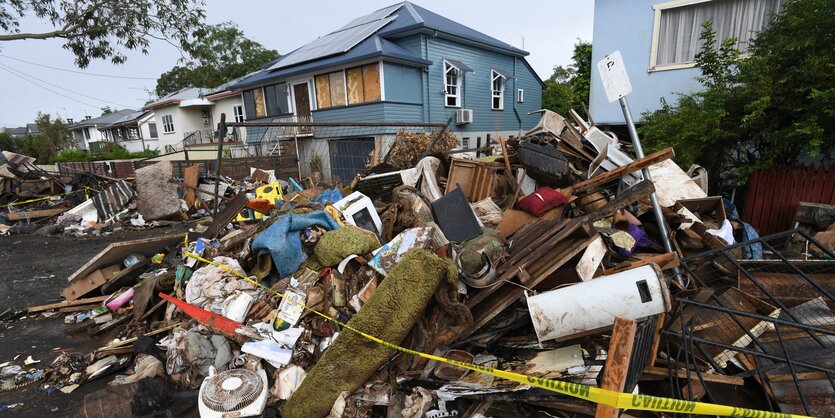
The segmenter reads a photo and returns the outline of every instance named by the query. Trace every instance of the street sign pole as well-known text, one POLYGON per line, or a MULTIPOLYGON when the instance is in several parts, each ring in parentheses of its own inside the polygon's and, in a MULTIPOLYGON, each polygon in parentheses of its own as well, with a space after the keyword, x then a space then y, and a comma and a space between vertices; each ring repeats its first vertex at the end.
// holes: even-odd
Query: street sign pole
MULTIPOLYGON (((615 51, 599 62, 598 67, 609 102, 619 101, 625 118, 637 159, 644 158, 642 145, 633 120, 626 96, 633 90, 621 56, 620 51, 615 51)), ((665 250, 669 253, 673 251, 663 214, 655 192, 650 195, 651 204, 665 250)), ((644 179, 652 181, 651 175, 648 167, 641 170, 644 179)), ((674 270, 676 280, 682 283, 683 277, 677 266, 674 270)))

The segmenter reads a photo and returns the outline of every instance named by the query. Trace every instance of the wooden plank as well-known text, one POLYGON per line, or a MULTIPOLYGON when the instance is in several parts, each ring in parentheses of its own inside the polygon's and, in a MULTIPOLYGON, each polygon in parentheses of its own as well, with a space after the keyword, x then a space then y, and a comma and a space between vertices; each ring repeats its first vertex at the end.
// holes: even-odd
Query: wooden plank
POLYGON ((381 95, 380 78, 379 67, 377 63, 374 63, 363 66, 363 78, 364 100, 367 102, 381 100, 381 95))
POLYGON ((656 326, 654 332, 653 343, 652 341, 651 347, 650 356, 647 363, 650 366, 654 366, 658 354, 658 350, 660 345, 661 337, 662 332, 666 318, 666 313, 662 312, 656 316, 656 326))
POLYGON ((596 176, 576 184, 571 187, 574 193, 591 189, 611 181, 617 180, 623 176, 650 166, 657 163, 671 158, 675 155, 672 148, 666 148, 629 164, 619 167, 613 170, 596 176))
POLYGON ((363 82, 363 71, 362 67, 356 67, 354 68, 350 68, 346 70, 348 104, 356 104, 365 102, 363 82))
POLYGON ((346 104, 346 91, 345 80, 342 72, 340 71, 328 73, 329 80, 330 94, 331 106, 342 106, 346 104))
POLYGON ((73 280, 67 288, 62 292, 62 296, 68 300, 73 301, 97 289, 102 286, 119 273, 119 264, 114 264, 103 268, 95 270, 84 278, 73 280))
POLYGON ((327 74, 314 76, 316 94, 317 108, 326 108, 332 106, 330 96, 330 87, 329 78, 327 74))
POLYGON ((82 299, 78 299, 73 301, 64 301, 50 304, 31 307, 27 308, 27 313, 34 313, 41 312, 53 309, 57 309, 89 304, 101 302, 107 299, 109 295, 100 296, 82 299))
POLYGON ((603 268, 603 275, 609 275, 650 264, 656 264, 663 270, 674 268, 680 266, 680 260, 677 253, 672 252, 670 253, 660 254, 645 259, 629 262, 622 263, 609 269, 603 268))
POLYGON ((139 252, 149 258, 170 245, 183 241, 183 234, 177 234, 158 237, 126 241, 111 244, 103 250, 68 277, 69 282, 85 277, 94 271, 103 267, 116 264, 121 263, 126 256, 133 252, 139 252))
POLYGON ((254 90, 254 97, 256 117, 262 117, 266 116, 266 110, 264 96, 263 88, 259 87, 254 90))
MULTIPOLYGON (((619 317, 617 317, 614 324, 604 369, 604 373, 600 388, 618 392, 622 392, 625 386, 630 360, 632 353, 637 325, 636 321, 619 317)), ((603 404, 598 404, 594 418, 617 418, 620 410, 603 404)))
MULTIPOLYGON (((735 385, 736 386, 741 386, 745 384, 743 378, 739 377, 723 375, 714 373, 702 372, 701 374, 704 381, 708 382, 735 385)), ((651 366, 643 369, 643 376, 650 380, 649 377, 660 377, 667 380, 671 374, 667 367, 657 367, 651 366)), ((675 377, 684 379, 699 380, 698 374, 694 371, 687 372, 687 370, 681 369, 675 369, 674 371, 675 377)))
POLYGON ((199 165, 192 165, 184 169, 184 184, 188 187, 184 197, 186 201, 189 208, 192 208, 195 202, 196 198, 196 194, 194 190, 198 185, 198 179, 199 175, 200 167, 199 165))
POLYGON ((64 207, 56 208, 23 212, 12 212, 8 213, 8 221, 17 221, 31 219, 36 219, 54 216, 62 213, 70 209, 70 208, 64 207))

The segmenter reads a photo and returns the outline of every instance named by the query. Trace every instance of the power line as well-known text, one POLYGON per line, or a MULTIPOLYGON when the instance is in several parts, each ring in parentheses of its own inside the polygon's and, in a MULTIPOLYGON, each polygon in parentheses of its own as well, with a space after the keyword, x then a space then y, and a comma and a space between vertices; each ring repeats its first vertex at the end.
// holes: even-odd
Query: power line
POLYGON ((102 99, 62 87, 62 86, 55 84, 25 73, 10 66, 9 65, 0 63, 0 67, 4 68, 8 70, 12 70, 20 74, 24 75, 40 82, 68 92, 74 94, 87 98, 91 99, 105 103, 115 105, 126 108, 132 108, 133 106, 118 103, 102 99))
POLYGON ((122 79, 145 80, 149 80, 156 81, 156 78, 145 77, 123 76, 107 74, 93 73, 82 71, 68 69, 46 65, 34 62, 28 61, 13 57, 2 54, 0 56, 17 61, 28 64, 38 66, 55 70, 91 76, 105 77, 112 78, 122 79))
POLYGON ((96 108, 100 106, 90 104, 74 98, 63 94, 33 81, 26 78, 18 74, 11 71, 4 66, 0 66, 0 70, 1 69, 15 76, 35 85, 40 87, 53 93, 86 106, 96 108))

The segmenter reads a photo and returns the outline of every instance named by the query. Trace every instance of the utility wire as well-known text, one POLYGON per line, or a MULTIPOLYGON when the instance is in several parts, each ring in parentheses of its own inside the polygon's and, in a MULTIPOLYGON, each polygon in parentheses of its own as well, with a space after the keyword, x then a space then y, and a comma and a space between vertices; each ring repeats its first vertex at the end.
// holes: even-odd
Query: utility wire
POLYGON ((109 104, 116 105, 125 108, 131 108, 135 106, 122 104, 102 99, 62 87, 62 86, 52 83, 23 72, 5 64, 0 63, 0 68, 5 68, 8 72, 8 70, 12 70, 22 75, 24 75, 40 82, 68 92, 79 96, 109 104))
POLYGON ((68 99, 84 105, 90 107, 97 108, 100 106, 90 104, 66 95, 35 82, 24 77, 16 73, 15 73, 3 66, 0 66, 0 70, 1 69, 9 73, 30 83, 40 87, 53 93, 68 99))
POLYGON ((0 56, 17 61, 28 64, 65 72, 80 74, 91 76, 105 77, 112 78, 124 79, 143 80, 149 80, 156 81, 156 78, 146 77, 123 76, 107 74, 92 73, 83 71, 74 70, 51 66, 29 61, 24 60, 5 55, 0 53, 0 56))

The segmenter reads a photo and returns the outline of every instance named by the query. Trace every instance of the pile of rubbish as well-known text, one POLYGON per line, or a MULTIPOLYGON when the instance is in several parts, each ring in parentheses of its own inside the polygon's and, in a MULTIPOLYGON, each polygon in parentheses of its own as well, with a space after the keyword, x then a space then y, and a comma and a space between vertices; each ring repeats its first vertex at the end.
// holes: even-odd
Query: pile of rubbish
POLYGON ((671 148, 638 159, 628 154, 628 145, 573 113, 570 120, 546 110, 539 125, 520 138, 500 139, 488 149, 431 151, 430 143, 414 166, 400 170, 387 163, 373 168, 347 185, 276 179, 273 173, 256 169, 244 180, 202 177, 196 168, 177 182, 166 162, 138 170, 134 184, 115 182, 99 193, 116 199, 95 222, 116 218, 150 221, 175 218, 200 220, 186 236, 142 239, 110 245, 68 278, 63 302, 28 309, 28 315, 61 311, 69 334, 110 335, 110 342, 90 353, 63 354, 34 372, 20 365, 4 364, 0 384, 8 388, 35 381, 68 393, 94 379, 108 379, 108 388, 86 395, 80 415, 98 416, 104 403, 108 416, 178 414, 197 408, 201 416, 364 417, 484 417, 617 416, 619 411, 596 396, 599 389, 634 395, 630 404, 636 410, 701 413, 689 400, 801 414, 827 415, 834 401, 835 345, 835 258, 831 244, 823 245, 801 230, 761 239, 727 199, 707 195, 704 173, 687 174, 671 160, 671 148))

